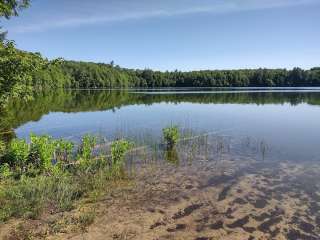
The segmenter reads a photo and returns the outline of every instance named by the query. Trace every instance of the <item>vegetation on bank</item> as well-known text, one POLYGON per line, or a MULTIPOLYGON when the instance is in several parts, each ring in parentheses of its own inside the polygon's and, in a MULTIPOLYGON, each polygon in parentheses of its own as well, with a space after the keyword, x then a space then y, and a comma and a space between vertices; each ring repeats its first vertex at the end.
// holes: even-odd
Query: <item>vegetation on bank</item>
MULTIPOLYGON (((134 144, 124 139, 116 140, 112 142, 107 142, 90 135, 83 136, 81 142, 77 145, 70 141, 62 139, 54 139, 49 136, 42 136, 30 135, 30 143, 23 139, 14 139, 6 145, 0 141, 0 222, 6 221, 12 217, 35 218, 46 212, 50 211, 50 214, 71 210, 79 199, 88 197, 90 195, 98 196, 106 193, 107 184, 111 181, 122 179, 127 176, 125 169, 126 154, 133 148, 134 144)), ((177 154, 175 149, 180 137, 180 129, 176 126, 171 126, 163 129, 163 145, 165 146, 166 158, 172 159, 172 153, 177 154)))
POLYGON ((2 142, 0 165, 0 221, 5 221, 12 217, 36 218, 46 211, 53 213, 71 210, 74 206, 75 202, 80 199, 95 193, 98 194, 105 192, 106 185, 112 180, 121 179, 125 177, 125 172, 123 168, 125 160, 124 156, 133 145, 125 140, 116 140, 109 145, 103 142, 98 142, 98 138, 88 135, 83 137, 81 143, 76 147, 74 143, 61 139, 54 139, 48 136, 39 136, 31 135, 29 144, 25 140, 15 139, 10 142, 6 148, 2 142), (104 154, 108 150, 111 154, 104 154))

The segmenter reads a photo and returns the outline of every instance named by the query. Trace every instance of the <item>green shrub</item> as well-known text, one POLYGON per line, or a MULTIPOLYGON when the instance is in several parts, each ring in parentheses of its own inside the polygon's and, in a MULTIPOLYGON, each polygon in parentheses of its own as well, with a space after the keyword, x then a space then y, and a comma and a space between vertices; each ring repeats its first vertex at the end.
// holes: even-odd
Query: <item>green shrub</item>
POLYGON ((6 160, 11 167, 16 173, 20 175, 26 172, 28 163, 29 151, 30 151, 29 146, 25 140, 15 139, 13 139, 9 145, 6 157, 6 160))
POLYGON ((71 160, 71 157, 74 146, 73 143, 63 140, 55 140, 48 136, 39 136, 31 135, 30 138, 30 145, 24 140, 17 139, 13 139, 9 145, 3 161, 9 164, 10 167, 16 177, 20 177, 21 175, 26 174, 30 176, 35 176, 43 172, 52 175, 60 173, 62 170, 63 163, 66 163, 71 160))
POLYGON ((74 149, 74 145, 72 142, 61 139, 56 141, 55 158, 58 163, 67 163, 71 161, 72 159, 72 154, 74 149))
POLYGON ((82 139, 81 144, 78 150, 78 158, 80 163, 80 167, 83 169, 88 169, 86 168, 90 167, 91 161, 93 157, 93 151, 97 141, 96 137, 89 135, 85 135, 82 139))
POLYGON ((8 163, 4 163, 0 165, 0 180, 2 179, 6 179, 12 176, 13 174, 13 172, 12 172, 8 163))
POLYGON ((40 169, 49 172, 52 170, 54 164, 53 163, 53 157, 55 149, 55 142, 51 137, 47 136, 39 136, 31 135, 30 138, 31 142, 30 151, 30 156, 32 163, 36 164, 40 169))
POLYGON ((0 140, 0 158, 5 154, 6 146, 4 142, 0 140))
POLYGON ((179 132, 179 128, 176 126, 170 126, 172 127, 167 127, 163 129, 163 136, 166 146, 170 149, 174 147, 178 141, 180 136, 179 132))
POLYGON ((132 149, 133 144, 130 142, 126 140, 118 140, 111 143, 111 157, 113 166, 119 166, 123 165, 124 161, 124 157, 128 150, 130 150, 131 147, 132 149))

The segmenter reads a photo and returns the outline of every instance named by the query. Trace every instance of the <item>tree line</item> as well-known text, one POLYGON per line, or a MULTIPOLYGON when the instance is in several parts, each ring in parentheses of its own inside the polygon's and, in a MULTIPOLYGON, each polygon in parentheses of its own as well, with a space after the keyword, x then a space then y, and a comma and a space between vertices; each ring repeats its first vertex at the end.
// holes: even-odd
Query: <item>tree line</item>
POLYGON ((315 86, 320 86, 320 68, 313 68, 309 70, 305 70, 300 68, 295 68, 291 70, 283 69, 254 69, 232 70, 212 70, 183 72, 179 71, 163 72, 149 70, 151 69, 139 70, 121 68, 112 64, 95 63, 68 61, 63 61, 60 65, 52 69, 42 71, 42 74, 36 74, 36 82, 41 86, 49 85, 62 86, 73 88, 129 88, 140 87, 144 88, 171 87, 292 87, 315 86))
MULTIPOLYGON (((162 72, 148 69, 140 70, 123 68, 115 66, 113 62, 109 64, 102 63, 82 62, 57 60, 49 61, 41 56, 39 53, 33 53, 22 51, 16 48, 14 42, 5 39, 6 31, 0 31, 0 107, 5 105, 11 97, 22 98, 29 99, 34 90, 65 88, 144 88, 169 87, 290 87, 313 86, 320 86, 320 68, 313 68, 309 70, 304 70, 300 68, 295 68, 291 70, 283 69, 254 69, 232 70, 214 70, 183 72, 177 70, 162 72)), ((9 19, 13 16, 17 16, 19 11, 29 5, 29 0, 6 0, 0 2, 0 20, 3 18, 9 19)))

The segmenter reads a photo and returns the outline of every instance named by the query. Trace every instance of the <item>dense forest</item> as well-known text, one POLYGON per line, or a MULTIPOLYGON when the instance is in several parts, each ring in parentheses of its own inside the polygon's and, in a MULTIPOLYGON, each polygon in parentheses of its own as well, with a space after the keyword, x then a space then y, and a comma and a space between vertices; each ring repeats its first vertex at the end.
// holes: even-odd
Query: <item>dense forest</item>
MULTIPOLYGON (((153 71, 149 69, 141 70, 128 69, 115 66, 113 62, 109 64, 99 63, 68 61, 64 61, 60 59, 49 61, 41 56, 39 53, 31 53, 20 50, 16 48, 14 42, 6 40, 6 32, 0 30, 0 106, 5 106, 11 97, 22 98, 28 99, 35 90, 66 88, 144 88, 169 87, 285 87, 320 86, 320 68, 315 68, 308 70, 304 70, 300 68, 295 68, 291 70, 281 69, 254 69, 232 70, 214 70, 183 72, 177 70, 172 72, 153 71)), ((29 0, 18 1, 14 0, 0 2, 0 19, 3 18, 9 19, 13 16, 17 16, 19 11, 29 5, 29 0)))
POLYGON ((144 87, 152 88, 157 87, 265 87, 288 87, 311 86, 320 86, 320 68, 315 68, 308 70, 297 68, 291 70, 281 69, 254 69, 232 70, 210 70, 202 71, 180 72, 181 71, 167 72, 153 71, 149 69, 141 70, 136 70, 121 68, 112 64, 94 63, 67 61, 63 61, 60 65, 48 70, 44 70, 39 73, 35 74, 34 85, 45 86, 58 86, 74 88, 121 88, 144 87))

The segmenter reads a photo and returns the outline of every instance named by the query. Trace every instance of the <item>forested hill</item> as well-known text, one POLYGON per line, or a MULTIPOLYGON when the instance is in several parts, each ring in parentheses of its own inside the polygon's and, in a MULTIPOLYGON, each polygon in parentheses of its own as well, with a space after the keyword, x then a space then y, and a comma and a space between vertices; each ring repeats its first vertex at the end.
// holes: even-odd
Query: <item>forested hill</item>
POLYGON ((176 71, 172 72, 168 72, 153 71, 148 69, 142 70, 136 70, 121 68, 112 64, 93 63, 69 61, 63 61, 61 64, 53 66, 38 72, 34 76, 34 86, 38 85, 43 87, 50 86, 77 88, 107 88, 154 87, 279 87, 320 86, 320 68, 313 68, 309 70, 304 70, 297 67, 292 70, 280 69, 254 69, 232 70, 209 70, 185 72, 176 71))

